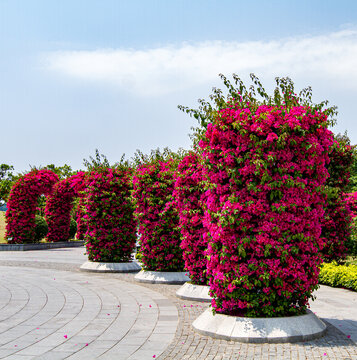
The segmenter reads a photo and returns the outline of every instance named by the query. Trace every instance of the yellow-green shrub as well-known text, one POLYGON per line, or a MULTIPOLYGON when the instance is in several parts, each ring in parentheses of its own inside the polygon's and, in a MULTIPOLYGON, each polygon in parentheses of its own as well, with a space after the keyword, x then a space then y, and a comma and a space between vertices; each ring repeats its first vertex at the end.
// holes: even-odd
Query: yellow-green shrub
POLYGON ((335 287, 342 287, 357 291, 357 265, 338 265, 335 263, 324 263, 321 267, 319 278, 319 283, 335 287))

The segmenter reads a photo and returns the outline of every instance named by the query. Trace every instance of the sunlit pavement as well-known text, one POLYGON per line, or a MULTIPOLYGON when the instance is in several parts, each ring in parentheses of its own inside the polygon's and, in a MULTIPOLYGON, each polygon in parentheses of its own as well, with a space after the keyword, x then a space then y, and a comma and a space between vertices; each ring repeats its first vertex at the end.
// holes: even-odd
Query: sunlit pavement
POLYGON ((317 300, 311 304, 311 310, 328 323, 328 334, 321 339, 303 343, 289 344, 243 344, 214 339, 196 334, 191 327, 192 321, 209 305, 177 299, 175 295, 178 285, 143 285, 135 282, 132 274, 96 274, 79 272, 79 266, 87 260, 83 248, 64 249, 18 252, 0 252, 0 359, 154 359, 330 359, 357 359, 357 296, 355 292, 323 286, 316 292, 317 300))

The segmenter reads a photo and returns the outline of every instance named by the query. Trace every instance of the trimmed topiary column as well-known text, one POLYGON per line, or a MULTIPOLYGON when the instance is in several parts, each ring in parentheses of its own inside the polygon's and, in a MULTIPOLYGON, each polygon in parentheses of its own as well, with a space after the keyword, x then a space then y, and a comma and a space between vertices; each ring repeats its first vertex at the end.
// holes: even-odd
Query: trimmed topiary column
MULTIPOLYGON (((316 105, 311 102, 311 89, 305 89, 298 95, 294 94, 293 84, 290 79, 277 79, 278 86, 272 96, 267 95, 257 78, 252 74, 252 80, 257 87, 252 86, 248 91, 240 79, 234 74, 237 89, 222 75, 223 80, 229 92, 226 100, 219 89, 210 97, 215 102, 214 106, 202 100, 200 110, 181 109, 192 115, 200 121, 201 127, 196 130, 194 138, 202 150, 207 199, 204 224, 209 234, 207 269, 210 285, 214 313, 251 317, 278 317, 304 314, 313 291, 318 287, 318 277, 324 243, 321 237, 321 224, 326 203, 325 185, 328 174, 326 166, 329 160, 328 154, 333 141, 333 134, 326 127, 332 122, 327 118, 335 113, 335 108, 323 109, 326 102, 316 105), (256 92, 261 96, 261 101, 256 98, 256 92)), ((310 336, 321 336, 327 327, 323 326, 310 336)))
POLYGON ((219 111, 212 124, 207 125, 206 139, 200 142, 206 162, 205 169, 210 186, 208 200, 207 223, 211 236, 208 248, 208 271, 213 298, 212 305, 217 312, 234 315, 259 316, 274 316, 295 315, 304 313, 313 291, 317 288, 319 267, 322 260, 320 252, 324 245, 320 238, 325 199, 323 188, 328 175, 326 168, 329 147, 332 143, 332 134, 327 128, 326 115, 322 112, 317 112, 306 106, 294 106, 289 109, 285 106, 265 105, 255 106, 238 100, 219 111))
POLYGON ((143 269, 151 271, 180 272, 184 270, 184 263, 180 246, 180 233, 178 225, 179 220, 177 210, 173 201, 173 194, 175 178, 173 166, 173 161, 159 161, 148 164, 141 165, 136 171, 133 178, 133 183, 134 187, 133 196, 136 205, 135 214, 138 221, 138 230, 140 237, 142 259, 143 269))
POLYGON ((54 185, 58 180, 58 176, 50 170, 39 170, 35 169, 22 177, 15 183, 10 193, 7 205, 8 209, 6 213, 6 237, 9 244, 22 243, 28 243, 39 242, 35 235, 35 216, 37 204, 37 200, 40 195, 47 195, 51 193, 54 185))
POLYGON ((100 168, 88 174, 86 185, 85 194, 86 210, 85 219, 87 226, 87 231, 85 237, 85 243, 89 260, 95 262, 123 263, 131 261, 136 242, 136 224, 133 214, 133 206, 130 200, 131 178, 130 170, 124 170, 108 168, 100 168))

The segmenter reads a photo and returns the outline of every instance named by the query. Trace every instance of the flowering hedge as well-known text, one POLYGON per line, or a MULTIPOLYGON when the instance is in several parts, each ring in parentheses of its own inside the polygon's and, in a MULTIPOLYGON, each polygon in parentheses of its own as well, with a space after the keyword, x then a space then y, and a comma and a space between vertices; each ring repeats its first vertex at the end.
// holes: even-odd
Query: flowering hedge
POLYGON ((79 192, 84 190, 85 186, 85 172, 80 172, 55 184, 52 194, 48 197, 45 210, 45 215, 47 223, 48 223, 49 231, 47 235, 47 240, 51 242, 68 241, 71 215, 71 210, 73 206, 73 201, 76 196, 79 196, 79 192))
POLYGON ((88 174, 85 192, 86 213, 84 217, 87 225, 87 231, 85 235, 85 243, 89 260, 100 262, 126 262, 131 261, 131 255, 135 247, 136 241, 136 223, 133 216, 133 206, 130 200, 130 193, 131 183, 129 170, 123 170, 108 168, 99 168, 88 174))
POLYGON ((217 311, 234 315, 259 316, 281 316, 303 313, 313 292, 317 287, 319 266, 322 260, 320 252, 324 245, 321 239, 321 220, 324 214, 325 197, 323 187, 328 176, 326 166, 329 148, 332 144, 332 134, 327 128, 327 115, 322 111, 298 104, 298 99, 291 95, 289 108, 286 103, 263 105, 243 101, 239 97, 233 102, 228 103, 218 111, 200 143, 205 161, 205 174, 209 187, 205 222, 210 234, 207 269, 210 281, 213 308, 217 311))
POLYGON ((184 267, 184 263, 180 246, 180 233, 178 225, 179 220, 177 210, 173 201, 173 194, 175 178, 173 167, 173 161, 158 161, 156 162, 139 166, 134 175, 133 180, 134 189, 133 196, 136 205, 135 214, 138 221, 138 229, 140 236, 142 260, 144 269, 154 271, 183 271, 184 267))
POLYGON ((202 166, 199 161, 199 157, 195 153, 191 153, 183 158, 178 167, 175 185, 174 195, 179 215, 179 225, 182 237, 181 246, 185 263, 185 267, 189 272, 192 284, 205 285, 209 284, 206 275, 207 261, 205 257, 205 252, 207 249, 207 242, 206 231, 203 225, 204 207, 204 197, 202 171, 202 166))
POLYGON ((43 194, 46 195, 50 194, 54 185, 58 180, 58 176, 50 170, 38 170, 36 169, 20 178, 12 187, 7 205, 8 209, 6 213, 6 232, 5 237, 10 244, 15 243, 30 243, 35 242, 35 216, 37 205, 37 200, 39 196, 43 194))

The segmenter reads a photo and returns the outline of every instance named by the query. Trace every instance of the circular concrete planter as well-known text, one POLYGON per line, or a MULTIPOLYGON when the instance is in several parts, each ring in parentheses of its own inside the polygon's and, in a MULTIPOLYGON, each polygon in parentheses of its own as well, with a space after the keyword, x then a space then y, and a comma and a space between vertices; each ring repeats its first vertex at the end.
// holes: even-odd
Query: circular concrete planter
POLYGON ((136 272, 141 270, 141 269, 140 265, 136 262, 116 263, 100 262, 96 262, 88 261, 82 265, 80 266, 80 270, 90 272, 112 272, 123 273, 136 272))
POLYGON ((187 272, 168 272, 150 271, 142 270, 136 275, 135 276, 135 280, 139 282, 147 283, 164 284, 182 284, 190 280, 187 274, 187 272))
POLYGON ((191 283, 187 282, 184 284, 177 290, 176 295, 179 298, 193 301, 210 302, 211 302, 212 298, 209 294, 209 286, 199 285, 195 285, 191 283))
POLYGON ((211 307, 204 312, 194 321, 192 325, 195 330, 201 334, 217 338, 247 343, 278 343, 306 341, 323 336, 326 331, 326 325, 315 315, 309 309, 305 315, 287 317, 273 318, 256 318, 238 317, 220 314, 213 315, 211 307))

